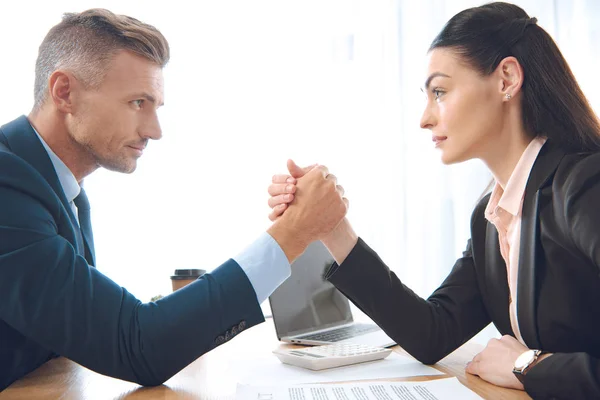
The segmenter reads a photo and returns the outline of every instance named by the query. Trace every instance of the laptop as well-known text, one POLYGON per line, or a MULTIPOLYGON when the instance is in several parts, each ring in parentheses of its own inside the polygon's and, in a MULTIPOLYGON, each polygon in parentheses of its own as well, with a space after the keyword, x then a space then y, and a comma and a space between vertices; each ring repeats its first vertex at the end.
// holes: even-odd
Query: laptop
POLYGON ((306 251, 291 265, 291 275, 269 298, 272 314, 277 336, 280 341, 306 345, 323 345, 337 343, 351 343, 382 347, 387 347, 395 345, 394 341, 383 332, 375 323, 358 323, 353 321, 349 300, 329 282, 324 279, 325 272, 334 261, 327 248, 318 240, 307 247, 306 251))

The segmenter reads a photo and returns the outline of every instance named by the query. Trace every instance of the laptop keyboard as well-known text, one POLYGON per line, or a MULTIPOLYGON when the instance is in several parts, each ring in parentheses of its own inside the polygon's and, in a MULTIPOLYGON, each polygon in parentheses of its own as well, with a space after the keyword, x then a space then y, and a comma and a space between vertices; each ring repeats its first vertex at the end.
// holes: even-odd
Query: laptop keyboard
POLYGON ((336 342, 358 336, 359 335, 368 333, 379 330, 378 326, 371 324, 355 324, 315 334, 311 334, 297 337, 297 339, 312 340, 332 342, 336 342))

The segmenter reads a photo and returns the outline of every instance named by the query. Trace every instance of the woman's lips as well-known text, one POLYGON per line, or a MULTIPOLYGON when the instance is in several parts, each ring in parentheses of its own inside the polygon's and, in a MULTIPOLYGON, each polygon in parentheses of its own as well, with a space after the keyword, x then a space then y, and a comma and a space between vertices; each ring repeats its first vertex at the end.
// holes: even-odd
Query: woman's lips
POLYGON ((432 136, 432 140, 435 144, 436 147, 440 145, 441 143, 447 139, 447 137, 445 136, 434 136, 436 135, 432 136))

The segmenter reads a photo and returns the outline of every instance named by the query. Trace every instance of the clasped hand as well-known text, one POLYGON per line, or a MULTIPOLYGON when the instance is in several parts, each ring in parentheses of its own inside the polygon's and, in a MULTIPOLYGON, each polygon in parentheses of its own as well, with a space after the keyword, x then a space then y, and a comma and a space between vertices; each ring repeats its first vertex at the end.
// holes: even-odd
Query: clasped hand
POLYGON ((337 184, 337 178, 328 171, 327 167, 315 164, 305 168, 298 167, 292 160, 288 160, 288 169, 291 175, 277 175, 273 176, 272 182, 268 189, 270 196, 268 203, 272 210, 269 216, 271 221, 277 221, 285 211, 287 220, 296 228, 298 233, 305 237, 309 241, 320 240, 334 229, 346 215, 349 203, 344 196, 344 190, 342 186, 337 184))

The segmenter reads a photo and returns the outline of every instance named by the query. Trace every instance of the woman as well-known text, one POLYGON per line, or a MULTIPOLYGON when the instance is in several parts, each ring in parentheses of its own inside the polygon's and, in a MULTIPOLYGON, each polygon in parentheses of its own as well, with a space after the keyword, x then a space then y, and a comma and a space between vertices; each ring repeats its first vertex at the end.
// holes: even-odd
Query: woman
MULTIPOLYGON (((356 236, 346 219, 324 241, 336 260, 326 277, 388 333, 402 347, 425 364, 435 363, 471 338, 492 321, 504 337, 492 340, 467 366, 467 370, 494 384, 526 391, 535 398, 587 399, 600 397, 600 262, 600 125, 554 41, 519 7, 505 3, 493 3, 459 12, 446 25, 430 46, 426 84, 427 104, 421 120, 422 128, 429 129, 446 165, 475 158, 483 160, 496 179, 492 193, 481 200, 471 216, 471 241, 445 281, 426 301, 417 296, 398 279, 369 246, 356 236)), ((285 191, 287 175, 278 175, 270 188, 273 221, 293 204, 293 196, 285 191)), ((304 172, 291 162, 290 174, 299 179, 304 172)))

